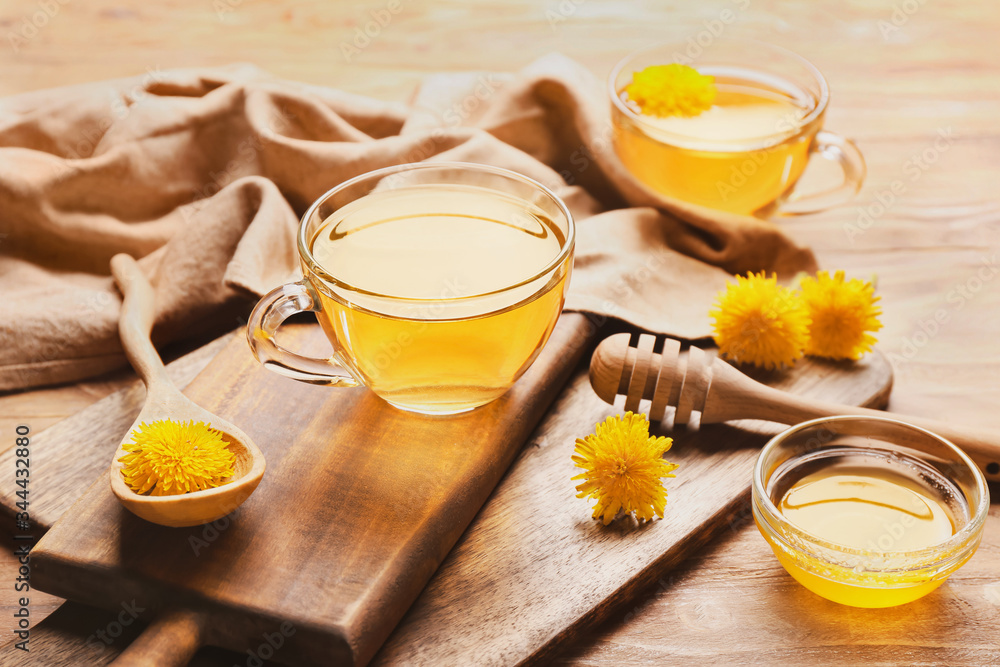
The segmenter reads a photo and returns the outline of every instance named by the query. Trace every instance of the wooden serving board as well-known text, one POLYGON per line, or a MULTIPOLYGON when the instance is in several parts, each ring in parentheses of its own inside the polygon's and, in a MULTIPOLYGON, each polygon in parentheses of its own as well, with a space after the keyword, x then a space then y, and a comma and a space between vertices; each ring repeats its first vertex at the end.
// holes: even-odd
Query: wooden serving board
MULTIPOLYGON (((374 665, 478 665, 546 664, 559 648, 614 614, 629 615, 629 603, 669 571, 724 529, 742 526, 748 517, 752 468, 761 447, 785 427, 766 422, 744 421, 673 432, 669 427, 655 426, 652 434, 672 436, 675 442, 665 458, 681 465, 667 482, 669 497, 664 519, 645 524, 622 519, 608 526, 590 518, 590 504, 576 498, 571 477, 579 472, 571 460, 576 438, 584 436, 607 416, 623 412, 623 396, 613 408, 595 396, 585 369, 575 376, 487 503, 376 657, 374 665)), ((806 358, 788 373, 754 373, 755 379, 788 391, 825 400, 876 408, 887 406, 893 375, 889 362, 877 351, 856 363, 838 363, 806 358)), ((647 400, 639 408, 648 411, 647 400)))
MULTIPOLYGON (((477 512, 570 375, 582 353, 591 327, 584 316, 572 314, 562 317, 547 347, 521 380, 506 395, 477 411, 447 418, 418 416, 395 410, 367 391, 321 388, 285 379, 261 368, 250 356, 245 340, 234 339, 189 386, 186 394, 209 410, 243 427, 267 457, 267 474, 254 495, 235 513, 205 527, 167 529, 138 519, 119 505, 102 475, 52 527, 32 551, 33 585, 48 593, 113 609, 133 600, 149 617, 174 618, 153 626, 158 635, 175 645, 204 643, 244 651, 278 636, 281 661, 292 665, 367 664, 477 512)), ((318 326, 291 329, 287 344, 294 349, 316 345, 323 338, 318 326)))
MULTIPOLYGON (((779 426, 755 422, 706 427, 703 431, 672 433, 666 427, 660 431, 676 439, 668 458, 681 464, 677 478, 669 481, 670 498, 665 519, 642 527, 624 521, 605 527, 590 519, 589 504, 574 497, 571 455, 575 438, 587 434, 596 422, 621 410, 604 404, 591 392, 585 368, 579 370, 492 496, 375 658, 376 665, 509 664, 540 661, 593 625, 616 613, 627 615, 629 601, 718 532, 743 520, 748 512, 749 475, 757 450, 779 426)), ((877 353, 854 365, 806 360, 790 373, 758 376, 760 380, 791 391, 828 400, 879 407, 885 406, 892 380, 891 368, 877 353)), ((53 655, 52 664, 74 664, 54 656, 85 655, 86 634, 72 623, 86 627, 84 608, 69 603, 57 619, 48 643, 39 644, 53 655)), ((229 665, 246 659, 203 652, 197 664, 229 665)), ((78 596, 117 610, 126 592, 119 592, 113 600, 78 596)), ((122 648, 123 641, 104 648, 102 665, 122 648)), ((80 482, 66 475, 50 482, 69 488, 80 482)), ((63 510, 52 502, 46 506, 46 519, 63 510)), ((297 664, 282 651, 274 659, 297 664)), ((91 414, 90 420, 107 420, 107 415, 91 414)))

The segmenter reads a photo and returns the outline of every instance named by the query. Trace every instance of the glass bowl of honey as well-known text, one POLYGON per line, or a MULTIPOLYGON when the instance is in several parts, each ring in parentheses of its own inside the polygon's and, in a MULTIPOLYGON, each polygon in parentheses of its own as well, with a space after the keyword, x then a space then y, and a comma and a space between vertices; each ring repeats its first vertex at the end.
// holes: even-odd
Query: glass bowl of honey
POLYGON ((753 515, 758 528, 787 572, 810 591, 835 602, 856 607, 889 607, 911 602, 933 591, 972 556, 980 543, 989 506, 989 491, 984 476, 968 456, 955 445, 928 431, 889 417, 836 416, 804 422, 777 435, 762 449, 754 470, 752 486, 753 515))

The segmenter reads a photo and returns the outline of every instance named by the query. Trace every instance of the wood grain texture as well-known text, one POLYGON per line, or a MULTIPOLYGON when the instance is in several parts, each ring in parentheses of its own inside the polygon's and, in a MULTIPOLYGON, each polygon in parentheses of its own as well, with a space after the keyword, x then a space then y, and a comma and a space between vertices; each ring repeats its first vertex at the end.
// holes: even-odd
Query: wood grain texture
MULTIPOLYGON (((106 610, 70 602, 64 604, 47 617, 46 622, 33 629, 29 652, 9 651, 4 646, 3 667, 102 667, 109 664, 137 640, 141 632, 149 627, 149 609, 133 606, 130 599, 114 610, 106 610)), ((189 663, 189 667, 230 667, 234 665, 247 665, 250 657, 246 652, 242 655, 216 647, 203 647, 189 663)), ((274 667, 277 663, 263 659, 259 667, 274 667)), ((253 654, 267 642, 262 638, 254 648, 253 654)))
MULTIPOLYGON (((563 51, 602 77, 626 52, 657 40, 694 37, 728 8, 736 16, 723 35, 768 40, 806 56, 827 76, 833 95, 825 126, 857 141, 868 163, 868 179, 855 203, 816 215, 777 222, 816 250, 822 266, 864 278, 876 273, 884 312, 879 347, 892 362, 897 377, 889 410, 995 429, 1000 398, 1000 280, 977 280, 977 272, 1000 261, 1000 205, 994 191, 1000 176, 998 118, 1000 114, 1000 62, 996 58, 1000 5, 990 0, 919 3, 918 11, 896 15, 900 1, 777 0, 632 3, 608 0, 567 3, 508 0, 403 2, 404 10, 349 64, 338 50, 383 2, 331 3, 319 0, 227 3, 187 0, 143 4, 95 0, 61 5, 59 14, 16 50, 0 47, 0 92, 11 93, 185 66, 253 62, 278 75, 401 101, 431 72, 470 69, 513 70, 548 52, 563 51), (943 151, 934 147, 941 132, 951 133, 943 151), (935 329, 931 321, 941 312, 946 320, 935 329)), ((666 574, 559 659, 565 665, 700 664, 848 665, 853 664, 998 665, 996 623, 1000 609, 1000 516, 994 503, 979 552, 946 586, 914 604, 890 610, 851 610, 810 595, 787 576, 751 523, 736 522, 674 575, 666 574)), ((0 427, 8 435, 16 423, 29 423, 37 431, 101 398, 121 381, 101 381, 0 397, 0 427)), ((105 660, 122 639, 101 651, 87 648, 87 637, 114 619, 76 606, 36 628, 40 664, 76 665, 81 654, 105 660)), ((15 34, 38 8, 35 3, 0 1, 0 27, 15 34)), ((57 496, 40 470, 33 494, 45 495, 45 515, 58 516, 86 487, 57 496)), ((195 662, 216 665, 246 664, 248 656, 202 651, 195 662)), ((35 591, 31 613, 36 622, 51 608, 50 599, 35 591)), ((0 586, 0 610, 9 614, 17 594, 0 586)), ((17 562, 1 549, 2 574, 12 581, 17 562)), ((0 661, 13 657, 5 646, 0 661)))
MULTIPOLYGON (((588 503, 576 498, 571 477, 578 472, 571 459, 576 438, 585 435, 595 422, 623 410, 624 397, 610 407, 594 393, 585 370, 578 375, 534 435, 527 448, 376 658, 375 665, 500 665, 546 662, 560 646, 577 638, 727 527, 747 503, 752 467, 761 446, 782 428, 773 424, 746 421, 706 426, 690 431, 661 426, 651 432, 676 438, 666 458, 680 466, 667 484, 669 496, 664 519, 645 524, 625 519, 607 527, 589 517, 588 503)), ((790 372, 769 375, 773 387, 801 395, 875 407, 885 405, 893 374, 882 355, 870 355, 854 366, 808 359, 790 372)), ((639 404, 646 411, 648 400, 639 404)))
MULTIPOLYGON (((818 418, 839 415, 883 416, 883 412, 794 395, 757 382, 716 355, 693 346, 681 353, 675 340, 665 346, 662 352, 654 352, 656 337, 643 333, 636 344, 627 332, 605 338, 594 352, 590 368, 591 386, 602 399, 611 403, 620 389, 625 397, 625 410, 634 410, 643 397, 655 404, 658 396, 678 394, 669 404, 675 407, 672 418, 674 424, 687 424, 693 409, 701 412, 701 423, 719 423, 742 419, 756 419, 791 425, 818 418)), ((945 438, 965 451, 980 468, 989 481, 1000 482, 1000 433, 977 429, 919 416, 908 416, 906 421, 945 438)), ((846 369, 852 365, 848 359, 839 364, 846 369)), ((660 414, 653 406, 649 415, 660 414)))
MULTIPOLYGON (((187 389, 191 400, 244 427, 268 458, 270 473, 256 493, 236 512, 212 524, 188 529, 168 529, 138 520, 121 507, 102 478, 64 514, 32 551, 33 584, 41 590, 112 609, 129 599, 160 614, 174 607, 198 612, 206 643, 242 651, 255 646, 262 633, 282 632, 281 662, 297 665, 366 664, 479 509, 564 384, 585 349, 591 327, 586 317, 569 313, 561 318, 548 345, 525 375, 507 394, 478 410, 444 419, 400 412, 363 389, 331 389, 295 382, 266 371, 253 359, 244 340, 234 339, 187 389)), ((298 326, 287 334, 293 348, 326 340, 318 326, 298 326)))
MULTIPOLYGON (((107 470, 114 451, 144 403, 146 393, 142 383, 132 379, 128 386, 100 399, 81 411, 31 436, 31 475, 41 482, 32 486, 30 511, 33 527, 40 532, 47 530, 70 505, 80 498, 93 481, 107 470)), ((167 364, 167 375, 178 387, 185 387, 233 337, 228 333, 167 364)), ((17 499, 13 478, 4 477, 0 485, 0 514, 12 518, 17 499)), ((0 454, 0 470, 14 470, 14 449, 10 448, 0 454)), ((21 423, 35 424, 30 416, 22 412, 21 423)), ((44 395, 51 394, 53 390, 39 390, 44 395)))
MULTIPOLYGON (((559 656, 553 665, 597 667, 672 665, 825 665, 833 667, 856 665, 966 665, 980 667, 1000 664, 995 626, 1000 589, 996 561, 1000 553, 995 543, 986 542, 968 564, 942 588, 912 603, 887 610, 846 607, 818 597, 793 580, 774 559, 747 512, 738 516, 713 542, 675 571, 664 575, 638 595, 599 630, 559 656)), ((1000 520, 996 503, 991 508, 990 521, 1000 520)))

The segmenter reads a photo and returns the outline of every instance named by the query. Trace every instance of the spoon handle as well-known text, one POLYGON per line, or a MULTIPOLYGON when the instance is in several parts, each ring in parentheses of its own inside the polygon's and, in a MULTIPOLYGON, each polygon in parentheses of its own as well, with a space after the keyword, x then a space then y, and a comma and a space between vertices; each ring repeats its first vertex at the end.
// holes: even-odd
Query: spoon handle
POLYGON ((154 386, 161 388, 172 384, 167 375, 162 361, 150 340, 150 336, 155 314, 155 295, 152 287, 144 275, 135 259, 128 254, 116 254, 111 261, 111 271, 116 284, 123 295, 122 313, 119 319, 119 330, 122 343, 127 357, 147 388, 151 392, 154 386))

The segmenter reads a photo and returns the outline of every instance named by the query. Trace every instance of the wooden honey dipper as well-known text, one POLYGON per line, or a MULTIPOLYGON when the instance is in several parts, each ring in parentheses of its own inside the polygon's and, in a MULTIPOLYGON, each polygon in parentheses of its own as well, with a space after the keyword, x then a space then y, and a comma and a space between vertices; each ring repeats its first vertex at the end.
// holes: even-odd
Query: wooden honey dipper
MULTIPOLYGON (((650 400, 650 421, 662 421, 668 407, 674 407, 674 425, 686 425, 694 411, 701 412, 701 423, 715 423, 744 419, 764 420, 790 425, 812 419, 836 415, 887 416, 884 412, 811 399, 778 390, 755 381, 724 361, 694 346, 682 355, 680 342, 669 338, 664 341, 662 352, 654 353, 656 336, 641 334, 633 347, 629 333, 612 335, 600 343, 593 356, 590 368, 591 385, 599 397, 612 405, 619 394, 626 396, 625 409, 637 413, 641 399, 650 400)), ((1000 481, 1000 439, 993 433, 906 415, 902 420, 940 435, 965 451, 991 481, 1000 481)))

